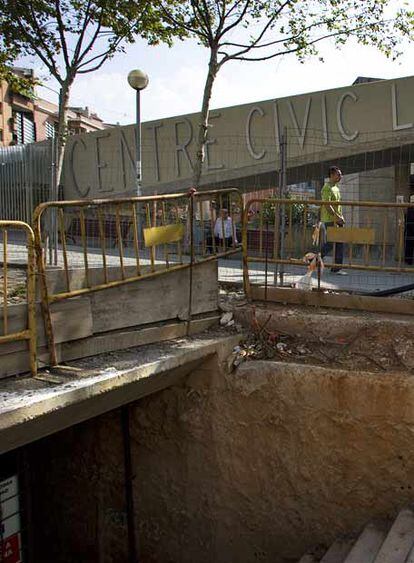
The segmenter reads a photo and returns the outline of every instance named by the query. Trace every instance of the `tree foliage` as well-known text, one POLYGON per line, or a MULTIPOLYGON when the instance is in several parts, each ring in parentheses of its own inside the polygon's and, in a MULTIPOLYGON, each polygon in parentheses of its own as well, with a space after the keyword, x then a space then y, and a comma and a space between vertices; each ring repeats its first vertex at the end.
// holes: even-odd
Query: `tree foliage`
POLYGON ((197 38, 202 46, 217 49, 219 66, 230 60, 252 61, 265 60, 288 54, 295 53, 302 62, 308 56, 318 54, 318 43, 331 37, 338 46, 342 45, 351 37, 355 37, 362 45, 374 45, 387 56, 396 58, 401 52, 399 46, 404 35, 412 39, 414 20, 414 11, 408 9, 404 2, 394 10, 394 0, 209 0, 188 0, 171 4, 162 4, 165 15, 170 22, 186 31, 190 35, 197 38))
POLYGON ((32 80, 29 80, 15 73, 13 69, 13 64, 17 56, 15 48, 6 47, 1 36, 0 38, 0 81, 4 80, 12 87, 13 91, 26 95, 28 97, 34 97, 34 92, 33 87, 34 85, 32 80))
POLYGON ((12 48, 15 54, 25 54, 37 56, 55 78, 61 83, 71 76, 95 71, 117 52, 124 49, 125 43, 133 41, 136 33, 148 40, 151 45, 163 41, 170 41, 172 29, 162 22, 159 12, 152 2, 145 0, 116 0, 100 0, 96 1, 70 0, 0 0, 0 30, 6 48, 12 48))
POLYGON ((161 41, 170 43, 176 30, 162 19, 159 6, 148 0, 66 0, 0 0, 0 72, 12 79, 9 63, 19 56, 27 55, 36 57, 57 81, 60 87, 59 110, 57 179, 59 183, 63 161, 63 153, 67 132, 67 112, 71 87, 76 76, 96 71, 102 67, 106 61, 125 49, 125 45, 134 41, 137 36, 144 38, 151 44, 156 44, 161 41))
POLYGON ((221 67, 230 60, 245 61, 264 61, 285 55, 294 54, 302 62, 311 56, 319 56, 319 44, 329 39, 339 48, 352 37, 362 45, 373 45, 388 57, 396 58, 401 52, 404 38, 411 40, 413 36, 414 14, 403 2, 398 5, 392 0, 186 0, 167 4, 160 0, 161 7, 167 20, 210 50, 209 68, 204 91, 200 127, 193 178, 195 185, 199 183, 207 133, 209 105, 213 83, 221 67))

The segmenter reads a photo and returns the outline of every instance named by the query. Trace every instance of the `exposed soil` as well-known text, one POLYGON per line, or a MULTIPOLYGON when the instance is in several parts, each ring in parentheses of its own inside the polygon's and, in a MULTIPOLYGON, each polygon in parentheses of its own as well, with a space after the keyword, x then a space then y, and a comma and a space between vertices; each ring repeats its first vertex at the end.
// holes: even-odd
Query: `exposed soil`
MULTIPOLYGON (((9 267, 7 273, 7 303, 12 304, 22 303, 26 301, 26 279, 27 275, 25 269, 13 267, 9 267)), ((0 277, 0 305, 4 304, 4 270, 2 269, 0 277)))
MULTIPOLYGON (((410 317, 273 305, 251 307, 237 289, 220 293, 223 325, 210 333, 244 332, 242 344, 206 361, 179 383, 129 405, 136 526, 142 563, 295 563, 308 548, 319 544, 325 548, 338 536, 356 532, 370 520, 394 515, 403 505, 413 502, 414 458, 410 455, 414 425, 414 353, 412 347, 414 328, 410 317)), ((38 442, 32 447, 31 470, 36 486, 33 497, 37 561, 46 562, 101 561, 105 563, 123 563, 128 560, 127 526, 121 416, 117 410, 38 442)), ((181 342, 174 342, 77 361, 83 375, 92 376, 101 370, 128 369, 141 357, 146 363, 162 357, 181 342)))
MULTIPOLYGON (((213 358, 180 383, 130 405, 132 451, 137 533, 142 563, 295 563, 307 549, 317 544, 327 546, 339 535, 356 532, 372 518, 393 515, 402 505, 411 503, 414 462, 410 453, 414 423, 412 400, 414 393, 414 378, 396 374, 361 373, 268 361, 246 362, 229 374, 213 358)), ((37 486, 34 492, 36 561, 46 562, 101 561, 105 563, 128 562, 121 421, 119 412, 114 411, 34 444, 31 460, 32 477, 37 486)))
POLYGON ((242 291, 235 289, 220 291, 220 306, 224 315, 232 320, 226 324, 226 329, 239 332, 244 331, 246 336, 239 348, 235 349, 233 355, 229 360, 229 366, 236 367, 245 361, 258 360, 274 360, 329 367, 336 366, 340 369, 358 370, 375 372, 402 371, 412 372, 414 368, 414 351, 412 347, 414 336, 414 330, 410 325, 409 316, 377 314, 360 311, 356 312, 288 306, 278 304, 247 306, 242 291))

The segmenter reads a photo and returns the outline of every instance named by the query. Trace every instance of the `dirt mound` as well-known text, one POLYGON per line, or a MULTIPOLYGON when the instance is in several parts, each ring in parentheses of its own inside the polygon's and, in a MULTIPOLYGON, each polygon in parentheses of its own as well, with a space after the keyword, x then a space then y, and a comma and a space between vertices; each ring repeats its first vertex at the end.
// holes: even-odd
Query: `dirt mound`
POLYGON ((344 369, 381 372, 394 371, 412 371, 414 367, 414 349, 412 345, 414 338, 414 329, 408 321, 389 317, 372 318, 359 312, 344 315, 323 312, 299 312, 291 309, 279 310, 252 307, 235 310, 235 318, 247 331, 248 336, 234 354, 233 362, 235 366, 246 360, 276 359, 290 362, 329 366, 335 365, 344 369))

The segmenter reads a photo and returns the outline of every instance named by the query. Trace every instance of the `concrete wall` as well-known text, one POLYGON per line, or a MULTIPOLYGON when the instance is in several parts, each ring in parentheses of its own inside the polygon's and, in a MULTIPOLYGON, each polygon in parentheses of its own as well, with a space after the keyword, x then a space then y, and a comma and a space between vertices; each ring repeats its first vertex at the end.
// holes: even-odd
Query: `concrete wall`
MULTIPOLYGON (((189 309, 190 269, 186 268, 161 275, 93 293, 81 297, 68 299, 52 304, 50 309, 57 351, 58 361, 65 361, 101 353, 106 351, 126 348, 126 334, 119 334, 120 329, 129 329, 139 337, 139 331, 152 324, 174 320, 181 321, 188 319, 189 309)), ((194 266, 192 282, 193 287, 192 312, 193 316, 216 312, 218 308, 218 265, 216 261, 210 261, 194 266)), ((0 346, 0 378, 28 371, 28 344, 23 341, 5 343, 0 346)), ((16 332, 27 328, 27 305, 22 303, 8 306, 9 332, 16 332)), ((37 337, 39 365, 48 364, 49 356, 40 303, 37 303, 37 337)), ((67 291, 63 270, 47 271, 49 290, 52 294, 67 291)), ((87 286, 84 269, 70 270, 71 290, 87 286)), ((90 268, 89 273, 89 284, 96 285, 103 282, 103 268, 90 268)), ((108 268, 108 280, 117 280, 121 278, 119 268, 108 268)), ((127 277, 135 275, 135 267, 129 266, 124 269, 127 277)), ((129 346, 137 345, 141 342, 131 339, 129 346)), ((0 327, 3 321, 3 311, 0 311, 0 327)))
MULTIPOLYGON (((411 454, 414 425, 414 380, 411 374, 347 372, 335 369, 270 362, 248 362, 231 374, 224 374, 217 360, 212 360, 180 384, 131 405, 135 503, 141 562, 146 563, 215 563, 286 562, 298 557, 311 545, 330 542, 338 534, 356 531, 371 518, 395 514, 398 508, 413 500, 414 459, 411 454)), ((30 453, 33 494, 36 558, 38 563, 86 561, 123 563, 127 561, 125 506, 123 484, 122 449, 119 412, 114 412, 32 445, 30 453)))
MULTIPOLYGON (((235 181, 260 174, 274 173, 278 168, 279 131, 287 127, 289 143, 289 166, 296 166, 338 158, 343 156, 394 147, 413 140, 414 114, 411 102, 414 90, 414 76, 393 80, 386 80, 225 108, 215 109, 210 116, 211 125, 202 183, 235 181)), ((135 143, 133 126, 126 126, 69 138, 65 162, 65 199, 78 199, 82 197, 105 197, 135 192, 135 143)), ((172 191, 190 186, 197 134, 198 114, 189 114, 145 123, 142 130, 143 182, 144 191, 159 192, 172 191)), ((149 89, 143 96, 151 95, 149 89)))

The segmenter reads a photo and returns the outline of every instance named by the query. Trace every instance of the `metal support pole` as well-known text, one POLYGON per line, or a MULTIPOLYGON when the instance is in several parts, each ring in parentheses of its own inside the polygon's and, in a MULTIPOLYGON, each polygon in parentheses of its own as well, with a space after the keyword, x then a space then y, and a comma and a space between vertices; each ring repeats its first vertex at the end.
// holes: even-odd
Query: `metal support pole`
POLYGON ((319 292, 321 289, 321 268, 322 252, 321 235, 321 231, 319 227, 318 253, 317 254, 317 288, 319 292))
POLYGON ((187 331, 187 336, 191 335, 190 334, 192 312, 193 290, 193 269, 195 261, 194 231, 194 194, 190 192, 188 204, 189 214, 189 223, 190 231, 189 235, 190 249, 190 257, 189 280, 189 299, 188 308, 187 331))
POLYGON ((136 92, 136 195, 141 197, 142 193, 142 166, 141 143, 141 119, 140 96, 140 92, 139 88, 136 92))
MULTIPOLYGON (((281 163, 279 177, 279 199, 285 199, 286 195, 287 181, 287 128, 285 127, 282 134, 281 139, 280 161, 281 163)), ((279 247, 280 251, 280 259, 284 260, 285 242, 285 229, 286 223, 285 210, 285 206, 283 203, 280 207, 281 218, 280 223, 280 243, 279 247)), ((284 265, 281 263, 279 273, 279 280, 280 286, 283 286, 284 278, 284 265)))
POLYGON ((267 218, 266 223, 266 229, 265 250, 265 301, 267 304, 268 288, 268 255, 269 235, 269 221, 267 218))
MULTIPOLYGON (((58 262, 58 231, 57 210, 54 210, 53 217, 53 257, 54 265, 57 266, 58 262)), ((57 157, 57 148, 56 143, 52 140, 52 145, 53 159, 52 163, 54 183, 54 197, 55 201, 59 201, 59 186, 57 180, 57 171, 56 167, 57 157)))
POLYGON ((136 120, 135 133, 136 155, 136 177, 135 196, 141 196, 142 192, 142 169, 141 146, 141 124, 140 91, 146 88, 149 82, 148 76, 142 71, 138 69, 134 69, 128 75, 128 83, 136 92, 136 120))
MULTIPOLYGON (((48 219, 48 229, 47 242, 49 257, 49 264, 57 266, 58 258, 58 242, 57 221, 56 212, 53 208, 50 212, 48 219)), ((49 194, 49 201, 58 201, 59 197, 59 191, 57 181, 56 169, 57 151, 57 144, 54 138, 50 139, 51 163, 51 175, 50 179, 51 183, 51 188, 49 194)))

